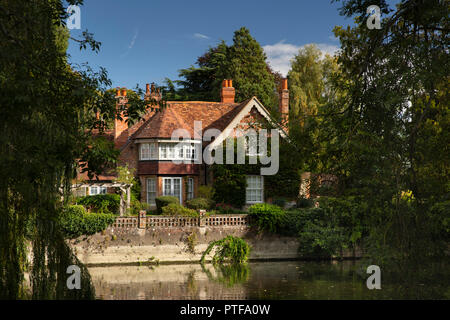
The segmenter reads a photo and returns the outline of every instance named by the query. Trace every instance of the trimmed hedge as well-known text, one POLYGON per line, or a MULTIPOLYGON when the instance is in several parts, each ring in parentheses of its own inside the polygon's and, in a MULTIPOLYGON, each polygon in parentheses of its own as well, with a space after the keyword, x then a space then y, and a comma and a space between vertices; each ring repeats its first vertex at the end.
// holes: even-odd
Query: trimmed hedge
POLYGON ((117 194, 100 194, 98 195, 94 195, 82 197, 76 199, 77 204, 82 205, 91 210, 95 212, 106 213, 118 213, 120 206, 120 196, 117 194))
POLYGON ((165 215, 178 215, 183 216, 198 217, 199 213, 195 210, 187 208, 179 204, 175 203, 171 203, 162 208, 162 214, 165 215))
POLYGON ((280 231, 281 222, 283 217, 285 213, 279 206, 274 205, 265 203, 257 204, 251 206, 248 211, 250 216, 257 226, 262 230, 269 231, 275 233, 280 231))
POLYGON ((215 204, 216 203, 212 200, 204 198, 196 198, 189 200, 185 203, 188 208, 197 210, 202 209, 209 210, 213 208, 215 204))
POLYGON ((156 197, 155 200, 157 209, 157 213, 160 214, 164 211, 162 211, 163 207, 164 207, 172 203, 175 204, 179 204, 179 200, 177 197, 171 196, 159 196, 161 197, 156 197))
POLYGON ((76 238, 82 235, 91 235, 106 229, 107 227, 115 221, 116 216, 112 214, 96 213, 86 213, 84 207, 80 205, 74 205, 66 208, 62 213, 59 220, 59 224, 61 227, 64 234, 68 238, 76 238))

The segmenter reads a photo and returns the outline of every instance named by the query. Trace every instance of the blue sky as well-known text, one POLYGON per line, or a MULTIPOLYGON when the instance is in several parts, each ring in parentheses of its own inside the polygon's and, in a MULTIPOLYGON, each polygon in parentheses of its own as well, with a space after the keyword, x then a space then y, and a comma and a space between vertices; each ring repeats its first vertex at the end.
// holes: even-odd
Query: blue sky
MULTIPOLYGON (((85 0, 85 4, 81 7, 81 30, 89 30, 102 45, 99 53, 94 53, 87 50, 80 51, 76 43, 71 42, 69 49, 72 63, 88 62, 94 68, 101 66, 106 68, 113 83, 113 87, 122 86, 133 88, 138 84, 142 87, 151 82, 161 84, 165 78, 178 79, 178 70, 189 66, 211 46, 215 46, 222 39, 231 44, 234 31, 243 26, 247 27, 253 36, 263 47, 273 68, 285 74, 289 67, 289 60, 304 44, 315 43, 325 52, 333 52, 338 49, 339 43, 333 36, 332 30, 334 26, 352 24, 352 20, 339 16, 338 9, 341 3, 333 3, 329 0, 308 1, 304 0, 285 1, 227 0, 218 1, 214 0, 167 1, 153 0, 149 1, 139 0, 120 1, 116 0, 85 0)), ((77 37, 81 34, 80 30, 71 29, 71 35, 77 37)))

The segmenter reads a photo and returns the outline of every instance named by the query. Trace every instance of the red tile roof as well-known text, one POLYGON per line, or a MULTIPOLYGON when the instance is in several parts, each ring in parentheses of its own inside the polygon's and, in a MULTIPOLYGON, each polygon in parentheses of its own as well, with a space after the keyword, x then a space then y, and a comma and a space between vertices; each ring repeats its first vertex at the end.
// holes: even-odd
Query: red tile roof
POLYGON ((179 129, 186 129, 194 139, 194 121, 202 121, 202 128, 203 132, 211 127, 223 131, 234 118, 245 106, 249 100, 240 103, 226 103, 212 102, 190 101, 171 101, 167 102, 166 107, 160 111, 157 112, 144 123, 131 137, 131 139, 154 138, 170 138, 174 130, 179 129))

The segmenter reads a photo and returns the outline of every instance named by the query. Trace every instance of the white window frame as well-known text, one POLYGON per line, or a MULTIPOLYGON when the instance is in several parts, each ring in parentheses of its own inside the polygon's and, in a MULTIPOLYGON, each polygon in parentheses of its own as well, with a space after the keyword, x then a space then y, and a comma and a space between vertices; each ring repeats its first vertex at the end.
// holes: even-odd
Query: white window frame
POLYGON ((101 186, 93 186, 89 187, 89 195, 107 194, 107 187, 101 186))
POLYGON ((157 178, 147 178, 146 181, 146 185, 147 203, 151 205, 156 205, 155 199, 157 196, 157 178), (155 185, 151 188, 151 189, 155 189, 150 191, 150 182, 155 185), (151 198, 150 194, 151 194, 154 193, 154 197, 152 202, 151 200, 151 198))
POLYGON ((159 151, 158 144, 155 142, 151 142, 149 143, 141 143, 140 146, 140 160, 158 160, 158 149, 159 151))
POLYGON ((183 185, 182 180, 184 180, 180 177, 163 177, 162 192, 163 195, 168 195, 178 197, 181 205, 183 202, 183 185), (180 190, 178 195, 175 194, 174 181, 177 180, 178 180, 180 184, 180 190), (166 193, 166 185, 167 181, 170 181, 170 192, 168 193, 166 193))
POLYGON ((159 160, 197 160, 198 153, 197 148, 195 143, 168 142, 160 142, 159 145, 159 160))
POLYGON ((260 175, 247 175, 246 178, 247 185, 246 190, 246 203, 248 204, 263 203, 264 201, 264 177, 260 175), (252 188, 252 187, 248 185, 248 179, 252 177, 257 177, 261 179, 261 188, 252 188), (254 190, 258 191, 259 189, 260 193, 260 199, 262 200, 248 200, 248 191, 254 191, 254 190))
POLYGON ((186 194, 187 200, 190 200, 194 198, 194 179, 192 178, 188 178, 187 181, 187 196, 186 194))

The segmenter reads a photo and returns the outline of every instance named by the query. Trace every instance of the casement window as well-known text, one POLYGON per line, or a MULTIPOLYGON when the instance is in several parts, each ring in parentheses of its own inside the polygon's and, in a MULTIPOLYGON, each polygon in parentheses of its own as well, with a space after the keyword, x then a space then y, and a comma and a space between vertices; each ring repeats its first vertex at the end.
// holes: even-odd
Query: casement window
POLYGON ((187 200, 193 199, 194 197, 194 179, 192 178, 188 178, 187 181, 187 200))
POLYGON ((246 199, 246 203, 250 204, 257 203, 262 203, 264 200, 264 183, 263 176, 253 175, 248 175, 247 178, 246 199))
POLYGON ((182 178, 178 177, 172 177, 168 178, 163 178, 163 195, 168 195, 177 197, 179 200, 181 204, 182 202, 182 178))
POLYGON ((91 186, 93 187, 89 187, 89 195, 106 194, 107 192, 107 187, 99 186, 91 186))
POLYGON ((196 148, 196 144, 186 143, 173 142, 171 143, 159 143, 159 150, 160 160, 195 160, 197 155, 196 148))
POLYGON ((140 160, 157 160, 158 158, 158 153, 157 144, 155 143, 142 143, 144 144, 140 144, 140 160))
POLYGON ((156 178, 148 178, 146 179, 147 203, 151 205, 155 205, 156 204, 155 201, 157 191, 156 186, 156 178))

